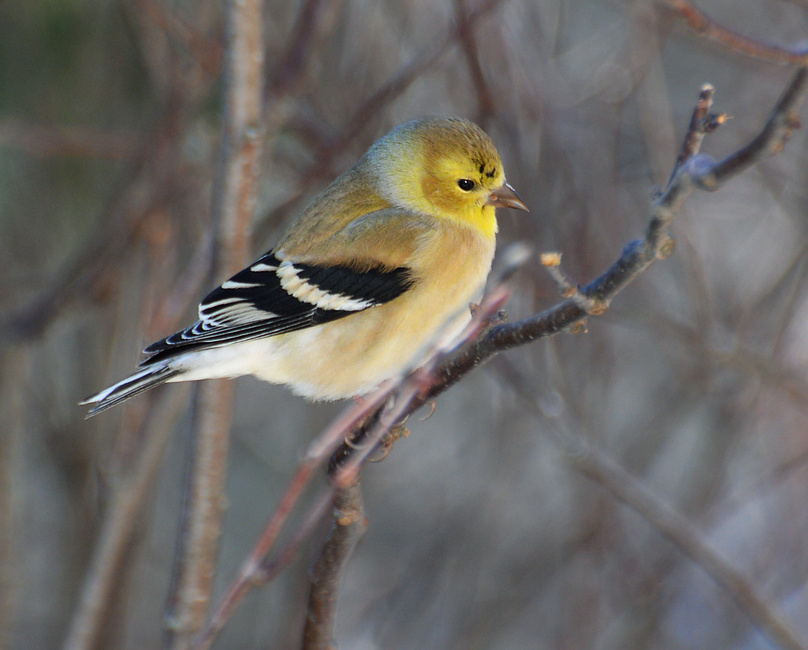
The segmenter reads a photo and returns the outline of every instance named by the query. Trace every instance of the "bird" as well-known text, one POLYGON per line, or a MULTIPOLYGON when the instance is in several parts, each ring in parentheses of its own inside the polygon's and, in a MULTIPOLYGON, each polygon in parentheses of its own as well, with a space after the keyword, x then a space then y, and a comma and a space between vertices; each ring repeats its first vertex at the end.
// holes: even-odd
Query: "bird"
POLYGON ((470 320, 469 306, 481 296, 495 254, 496 208, 529 209, 506 179, 500 156, 490 137, 478 125, 458 117, 427 117, 401 124, 375 142, 363 156, 322 191, 290 224, 275 247, 213 290, 198 304, 198 322, 146 347, 139 371, 80 402, 90 406, 88 418, 162 383, 253 375, 274 384, 285 384, 295 393, 319 402, 359 397, 424 361, 423 356, 439 334, 459 331, 470 320))

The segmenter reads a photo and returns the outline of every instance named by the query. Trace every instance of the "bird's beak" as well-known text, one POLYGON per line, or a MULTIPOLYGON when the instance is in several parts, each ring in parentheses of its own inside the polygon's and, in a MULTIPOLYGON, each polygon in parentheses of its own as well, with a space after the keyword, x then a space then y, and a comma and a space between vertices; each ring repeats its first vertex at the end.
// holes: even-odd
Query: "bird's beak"
POLYGON ((486 202, 486 205, 497 207, 505 207, 529 211, 526 205, 511 185, 506 182, 499 188, 493 191, 486 202))

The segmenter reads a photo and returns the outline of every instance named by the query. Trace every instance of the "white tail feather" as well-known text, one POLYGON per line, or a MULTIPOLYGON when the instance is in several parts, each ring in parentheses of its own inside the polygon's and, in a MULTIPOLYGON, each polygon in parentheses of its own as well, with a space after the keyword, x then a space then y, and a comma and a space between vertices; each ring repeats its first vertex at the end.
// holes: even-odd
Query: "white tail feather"
POLYGON ((180 372, 163 363, 158 365, 149 366, 90 397, 82 401, 81 404, 94 404, 87 415, 88 418, 116 405, 121 402, 158 385, 163 383, 180 372))

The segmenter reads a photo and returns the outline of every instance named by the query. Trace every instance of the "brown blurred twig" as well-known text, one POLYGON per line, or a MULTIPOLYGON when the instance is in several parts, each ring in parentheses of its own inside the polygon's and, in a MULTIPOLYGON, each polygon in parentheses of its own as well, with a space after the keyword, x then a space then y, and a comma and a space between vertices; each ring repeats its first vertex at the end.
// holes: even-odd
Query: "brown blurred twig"
POLYGON ((563 445, 569 462, 579 471, 610 491, 613 495, 639 514, 672 542, 724 589, 756 626, 779 647, 788 650, 805 650, 805 646, 780 612, 761 595, 745 576, 725 560, 706 543, 698 530, 683 516, 671 508, 649 491, 623 468, 602 453, 597 453, 579 436, 565 436, 563 445))
POLYGON ((330 147, 339 150, 352 140, 370 123, 375 116, 383 114, 383 108, 400 95, 421 75, 433 66, 436 62, 462 39, 463 35, 473 30, 478 22, 502 4, 503 0, 486 0, 480 7, 469 13, 461 29, 458 25, 451 28, 445 38, 435 39, 436 44, 433 49, 422 54, 404 67, 386 83, 362 103, 345 125, 339 137, 330 147))
POLYGON ((12 117, 1 117, 0 122, 0 147, 14 147, 32 155, 47 157, 52 156, 71 156, 118 160, 132 160, 137 158, 141 150, 139 134, 128 132, 103 130, 85 126, 69 126, 31 123, 21 119, 12 117))
MULTIPOLYGON (((98 157, 128 161, 130 165, 122 175, 119 188, 110 195, 83 242, 75 247, 42 288, 28 289, 32 296, 12 311, 0 318, 0 339, 29 340, 41 336, 68 305, 93 297, 96 289, 115 282, 126 250, 137 240, 141 226, 153 212, 168 205, 185 191, 197 191, 204 181, 183 156, 181 135, 185 127, 190 98, 201 95, 196 78, 180 72, 176 58, 153 63, 172 80, 162 89, 152 88, 161 97, 160 106, 147 128, 136 134, 101 131, 83 126, 69 127, 30 123, 13 118, 4 118, 0 123, 0 143, 20 148, 33 155, 70 155, 98 157)), ((151 0, 137 0, 141 22, 170 34, 198 58, 200 67, 211 73, 219 66, 215 61, 218 42, 208 41, 180 16, 169 11, 151 0)), ((141 47, 147 51, 149 45, 141 41, 141 47)))
POLYGON ((703 37, 718 43, 732 51, 745 54, 758 59, 784 65, 808 65, 808 50, 805 46, 790 48, 782 46, 767 44, 738 33, 720 24, 687 0, 664 0, 665 4, 682 16, 696 33, 703 37))
MULTIPOLYGON (((235 273, 247 262, 250 251, 251 222, 255 199, 261 129, 263 81, 263 3, 259 0, 229 0, 225 10, 225 82, 222 143, 212 200, 212 218, 217 235, 214 270, 215 277, 226 277, 235 273)), ((170 596, 173 639, 172 647, 176 649, 189 647, 193 636, 204 623, 210 601, 223 514, 232 402, 232 382, 208 381, 199 390, 188 504, 184 514, 177 593, 170 596)))
POLYGON ((203 34, 179 12, 171 8, 168 4, 151 0, 133 0, 133 4, 147 21, 155 28, 159 29, 168 35, 184 48, 191 55, 203 71, 211 78, 218 78, 221 71, 222 59, 222 46, 219 38, 212 38, 203 34))
POLYGON ((289 42, 265 89, 265 100, 268 108, 275 100, 293 91, 295 86, 302 80, 305 67, 314 52, 313 43, 316 36, 318 25, 326 0, 305 0, 300 6, 289 42))
POLYGON ((456 20, 456 28, 466 62, 468 67, 478 104, 478 110, 475 120, 485 128, 489 120, 495 113, 496 108, 494 103, 493 94, 484 74, 480 59, 480 54, 475 31, 471 28, 466 0, 454 0, 454 9, 456 20))
MULTIPOLYGON (((127 552, 130 548, 138 516, 154 485, 155 475, 168 439, 187 400, 185 391, 179 391, 169 400, 155 394, 152 408, 136 408, 134 414, 127 412, 114 436, 116 440, 126 439, 116 447, 128 448, 130 457, 123 463, 122 454, 113 454, 111 475, 123 477, 117 481, 93 548, 89 571, 85 575, 82 590, 64 647, 80 650, 98 647, 104 629, 109 623, 114 601, 113 595, 118 595, 127 552)), ((190 294, 196 295, 210 265, 210 245, 205 239, 199 246, 195 256, 173 288, 163 295, 151 320, 141 326, 144 331, 156 333, 177 328, 190 294)), ((152 312, 146 292, 137 311, 145 316, 152 312)))

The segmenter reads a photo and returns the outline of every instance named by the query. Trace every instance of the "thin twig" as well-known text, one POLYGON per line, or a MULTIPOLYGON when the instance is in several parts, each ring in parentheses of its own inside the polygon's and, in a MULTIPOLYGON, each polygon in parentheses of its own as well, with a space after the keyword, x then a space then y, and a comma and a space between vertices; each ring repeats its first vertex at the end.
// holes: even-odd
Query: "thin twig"
POLYGON ((466 60, 477 100, 478 108, 476 119, 484 128, 491 117, 496 111, 492 92, 483 72, 475 32, 469 22, 469 15, 465 0, 454 0, 454 9, 457 26, 457 31, 464 56, 466 60))
POLYGON ((660 500, 620 466, 601 453, 596 453, 584 443, 582 437, 576 435, 574 444, 570 436, 565 443, 568 460, 575 468, 604 487, 650 523, 690 558, 727 592, 740 608, 763 633, 781 648, 792 650, 804 650, 807 646, 799 640, 797 633, 780 613, 761 596, 749 580, 711 548, 703 539, 701 534, 687 519, 660 500))
POLYGON ((140 135, 130 132, 103 130, 85 126, 72 126, 30 123, 18 118, 2 117, 0 121, 0 147, 14 147, 32 155, 47 157, 56 156, 72 156, 116 160, 136 160, 142 149, 140 135))
MULTIPOLYGON (((159 392, 154 396, 157 406, 151 409, 139 408, 136 412, 136 418, 127 417, 121 426, 131 438, 137 438, 137 458, 125 469, 126 473, 113 495, 94 548, 90 568, 85 577, 82 592, 65 647, 87 650, 94 647, 108 619, 113 600, 111 594, 118 584, 123 570, 121 563, 135 531, 134 525, 154 482, 154 472, 160 465, 159 461, 172 427, 187 402, 185 391, 177 391, 167 408, 161 405, 159 392)), ((176 303, 186 292, 186 285, 196 286, 206 274, 207 267, 192 263, 174 289, 165 294, 152 320, 142 328, 146 331, 176 329, 182 314, 176 303)), ((207 245, 197 255, 207 257, 207 245)), ((139 312, 146 315, 150 310, 143 307, 139 312)))
POLYGON ((266 86, 266 103, 268 108, 274 101, 292 91, 294 87, 303 77, 303 73, 306 65, 313 53, 312 43, 317 33, 318 23, 325 0, 307 0, 300 5, 289 43, 270 81, 266 86))
MULTIPOLYGON (((341 149, 344 144, 352 140, 371 121, 372 117, 383 113, 383 108, 400 95, 422 74, 430 68, 461 39, 462 33, 458 26, 454 26, 449 32, 446 38, 435 39, 437 44, 432 50, 421 55, 402 69, 384 85, 363 102, 346 124, 341 135, 341 140, 336 146, 341 149)), ((505 0, 486 0, 481 6, 468 14, 465 29, 472 30, 477 22, 489 14, 505 0)))
POLYGON ((685 162, 699 153, 704 137, 708 131, 708 125, 707 118, 713 101, 714 87, 710 84, 705 84, 701 90, 698 101, 691 116, 691 120, 678 157, 669 181, 670 182, 685 162))
POLYGON ((589 315, 599 315, 605 311, 607 307, 596 300, 589 297, 583 294, 580 287, 575 283, 571 281, 561 268, 561 254, 557 252, 548 252, 541 255, 541 263, 553 280, 560 291, 562 296, 571 300, 589 315))
POLYGON ((222 46, 218 38, 212 38, 205 35, 197 29, 176 10, 171 8, 168 4, 151 0, 134 0, 134 4, 137 8, 152 25, 160 29, 180 44, 185 50, 191 54, 198 65, 210 78, 216 78, 220 75, 222 60, 222 46))

